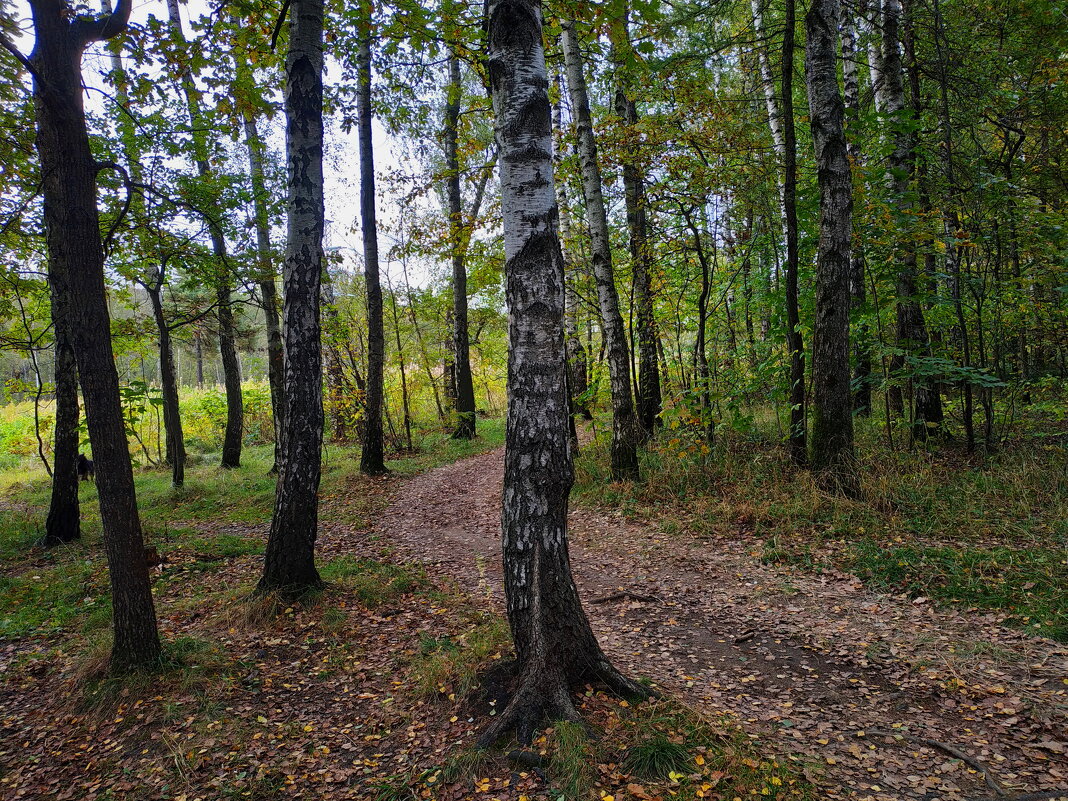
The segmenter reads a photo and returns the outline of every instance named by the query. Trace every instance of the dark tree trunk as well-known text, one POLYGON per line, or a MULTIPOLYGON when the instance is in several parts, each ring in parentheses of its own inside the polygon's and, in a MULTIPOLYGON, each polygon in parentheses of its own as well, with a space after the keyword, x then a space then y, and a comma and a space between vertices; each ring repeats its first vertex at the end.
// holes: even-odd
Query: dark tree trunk
POLYGON ((287 597, 295 597, 322 584, 314 563, 323 430, 322 378, 320 328, 320 297, 323 262, 322 244, 325 222, 323 171, 323 0, 291 0, 289 46, 286 62, 286 93, 288 188, 288 235, 284 269, 285 383, 285 425, 273 517, 258 592, 278 592, 287 597))
MULTIPOLYGON (((221 467, 226 468, 239 468, 243 441, 243 402, 240 363, 237 355, 235 330, 229 277, 222 277, 217 292, 220 354, 227 402, 227 416, 222 450, 221 467)), ((226 262, 225 244, 220 233, 212 235, 216 256, 226 262)), ((221 267, 223 271, 228 272, 228 267, 221 267)))
POLYGON ((159 338, 160 366, 164 425, 166 432, 166 447, 167 459, 172 469, 172 485, 180 488, 184 483, 184 469, 186 457, 179 402, 178 384, 176 378, 170 329, 165 318, 162 303, 162 290, 164 282, 163 267, 161 266, 152 284, 143 283, 150 300, 159 338))
POLYGON ((628 343, 619 304, 612 263, 608 226, 601 185, 601 176, 581 52, 572 21, 562 21, 561 43, 564 53, 568 85, 574 111, 583 181, 591 239, 592 263, 602 320, 602 336, 607 350, 613 412, 613 435, 611 451, 611 467, 614 480, 637 480, 639 476, 637 449, 640 432, 632 395, 628 343))
POLYGON ((786 338, 790 361, 789 378, 790 425, 789 440, 790 455, 795 464, 802 465, 806 463, 805 355, 802 334, 800 328, 798 282, 798 224, 796 206, 797 186, 796 141, 793 106, 793 82, 796 16, 795 0, 785 0, 785 31, 782 55, 782 123, 784 143, 784 169, 783 200, 786 236, 786 263, 785 268, 787 333, 786 338))
POLYGON ((557 231, 557 212, 552 181, 550 108, 543 50, 540 5, 526 0, 489 0, 486 10, 489 51, 488 65, 499 149, 506 262, 507 302, 510 310, 509 403, 502 516, 505 589, 509 620, 517 654, 519 677, 515 695, 479 741, 486 746, 514 728, 521 742, 530 743, 534 729, 544 720, 579 719, 569 691, 577 683, 598 678, 620 693, 642 697, 647 691, 619 674, 602 652, 585 616, 570 569, 566 531, 568 497, 573 478, 569 444, 563 316, 564 296, 562 258, 557 231))
POLYGON ((712 379, 707 356, 707 332, 708 306, 713 275, 713 268, 709 265, 700 230, 690 211, 684 209, 683 214, 693 237, 695 251, 701 267, 701 288, 697 303, 698 316, 694 350, 695 374, 701 398, 706 442, 710 445, 714 444, 716 423, 711 401, 711 387, 712 379))
MULTIPOLYGON (((643 435, 649 437, 655 435, 662 404, 662 395, 657 348, 658 333, 654 313, 654 296, 652 284, 653 260, 649 237, 644 179, 638 164, 636 148, 632 146, 623 155, 622 172, 637 317, 638 373, 637 412, 643 435)), ((616 113, 631 132, 626 141, 637 135, 638 112, 626 75, 625 61, 631 57, 628 14, 625 3, 623 14, 612 22, 615 75, 614 107, 616 113)))
MULTIPOLYGON (((216 277, 215 281, 219 344, 227 407, 227 414, 221 458, 221 468, 239 468, 243 439, 243 403, 240 364, 237 354, 235 325, 231 302, 232 278, 224 234, 217 216, 220 207, 216 193, 215 200, 205 215, 209 230, 215 262, 216 277)), ((182 52, 175 67, 178 72, 190 119, 195 164, 201 180, 210 186, 217 180, 210 165, 207 137, 208 126, 202 115, 200 96, 190 67, 191 61, 189 52, 182 52)), ((183 50, 189 50, 183 33, 178 0, 167 0, 170 28, 183 50)))
POLYGON ((821 486, 853 497, 860 493, 853 451, 852 401, 850 387, 849 340, 851 214, 852 210, 852 181, 844 131, 844 105, 837 83, 835 38, 839 15, 839 0, 812 0, 806 18, 806 79, 820 199, 820 233, 816 272, 816 303, 813 336, 813 416, 811 440, 811 466, 821 486))
POLYGON ((113 671, 154 664, 160 655, 160 645, 137 506, 113 352, 104 277, 104 258, 96 199, 96 177, 100 168, 91 153, 82 101, 81 54, 89 43, 110 38, 124 31, 130 12, 130 0, 122 0, 114 14, 98 18, 70 15, 68 6, 60 0, 33 0, 32 7, 36 45, 30 60, 35 70, 34 93, 49 267, 54 289, 60 295, 82 385, 87 423, 96 469, 104 543, 111 580, 114 636, 110 660, 113 671))
POLYGON ((263 170, 263 146, 253 112, 247 106, 244 116, 244 128, 249 160, 256 228, 258 280, 267 333, 268 376, 271 395, 273 425, 275 438, 274 461, 270 474, 276 474, 279 470, 281 454, 281 432, 284 426, 284 353, 276 285, 276 270, 273 263, 269 233, 270 228, 267 204, 267 192, 263 170))
MULTIPOLYGON (((890 184, 895 196, 895 202, 902 216, 907 218, 912 216, 913 203, 908 196, 910 179, 914 171, 915 157, 911 135, 901 124, 905 111, 902 65, 900 51, 901 0, 882 0, 882 27, 881 62, 879 67, 884 93, 884 112, 897 127, 893 136, 894 146, 890 156, 890 184)), ((929 357, 931 353, 928 331, 918 297, 917 254, 909 231, 902 231, 895 284, 897 297, 896 329, 898 346, 919 357, 929 357)), ((944 419, 936 382, 923 378, 913 380, 914 406, 912 429, 914 438, 924 440, 929 434, 938 432, 944 419)), ((900 376, 906 369, 905 357, 895 356, 891 363, 892 369, 900 376)))
POLYGON ((197 389, 203 389, 204 385, 204 369, 203 346, 203 332, 198 330, 195 334, 195 349, 196 365, 197 389))
POLYGON ((55 341, 55 398, 56 402, 54 452, 50 508, 47 516, 43 544, 48 547, 80 539, 79 475, 77 469, 79 450, 78 422, 79 418, 78 383, 76 358, 67 326, 69 322, 69 310, 63 306, 69 301, 69 288, 56 286, 57 270, 49 270, 53 274, 51 290, 52 316, 55 341))
POLYGON ((384 457, 383 427, 384 337, 383 302, 379 271, 372 134, 371 77, 372 6, 366 0, 360 0, 361 7, 359 43, 357 57, 357 95, 360 162, 360 192, 361 226, 364 252, 368 326, 368 357, 366 387, 366 414, 364 422, 360 470, 367 475, 381 475, 387 472, 384 457))
POLYGON ((476 436, 476 410, 470 360, 467 285, 465 258, 466 242, 460 183, 460 174, 457 145, 462 88, 459 59, 454 50, 449 52, 449 84, 445 118, 446 182, 449 210, 449 223, 453 286, 453 319, 454 371, 456 395, 455 401, 458 423, 453 435, 454 439, 470 439, 476 436))

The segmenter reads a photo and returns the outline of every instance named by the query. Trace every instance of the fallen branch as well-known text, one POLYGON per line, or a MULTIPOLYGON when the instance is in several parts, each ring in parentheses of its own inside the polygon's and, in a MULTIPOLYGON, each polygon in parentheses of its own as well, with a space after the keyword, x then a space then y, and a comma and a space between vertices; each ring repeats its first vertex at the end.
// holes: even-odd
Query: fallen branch
POLYGON ((742 644, 751 640, 756 637, 756 630, 750 630, 734 638, 733 643, 737 645, 742 644))
POLYGON ((645 595, 628 591, 621 591, 593 599, 589 603, 596 604, 608 603, 628 599, 643 602, 662 602, 662 599, 656 596, 645 595))
MULTIPOLYGON (((979 760, 967 754, 955 746, 935 740, 914 735, 898 730, 868 730, 867 733, 874 736, 889 737, 897 737, 924 745, 941 751, 967 764, 982 774, 987 785, 996 793, 998 798, 1003 799, 1010 798, 1008 793, 993 776, 990 770, 979 760)), ((1013 799, 1013 801, 1020 801, 1020 799, 1013 799)))

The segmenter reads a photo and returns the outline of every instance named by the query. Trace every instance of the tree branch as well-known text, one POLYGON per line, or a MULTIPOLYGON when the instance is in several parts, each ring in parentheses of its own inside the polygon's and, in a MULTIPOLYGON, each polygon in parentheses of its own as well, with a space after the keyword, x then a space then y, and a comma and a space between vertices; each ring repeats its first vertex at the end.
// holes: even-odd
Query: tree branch
POLYGON ((83 43, 87 44, 91 42, 108 40, 124 32, 127 28, 132 8, 132 0, 119 0, 114 10, 108 13, 108 4, 104 6, 106 16, 95 17, 78 17, 72 26, 83 43))
POLYGON ((28 57, 23 54, 3 33, 0 33, 0 46, 7 50, 40 84, 44 83, 40 75, 28 57))

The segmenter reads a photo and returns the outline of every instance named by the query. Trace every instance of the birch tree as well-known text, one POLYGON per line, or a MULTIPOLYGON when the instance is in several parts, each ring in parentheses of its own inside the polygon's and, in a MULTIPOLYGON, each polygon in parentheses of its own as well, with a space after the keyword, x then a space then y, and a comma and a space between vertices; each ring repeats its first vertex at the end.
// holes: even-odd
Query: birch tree
POLYGON ((613 433, 611 451, 611 470, 614 481, 639 479, 638 452, 639 429, 633 401, 628 345, 615 282, 607 220, 602 191, 602 181, 581 52, 573 21, 561 20, 561 45, 564 53, 567 82, 573 108, 591 242, 591 258, 601 316, 602 332, 607 353, 613 413, 613 433))
POLYGON ((564 289, 551 156, 551 123, 540 4, 527 0, 489 0, 484 22, 488 35, 488 65, 499 152, 506 265, 507 304, 510 310, 508 372, 509 395, 502 516, 502 541, 507 609, 518 661, 519 679, 514 697, 479 740, 483 746, 515 729, 521 742, 530 743, 535 728, 545 720, 579 719, 569 688, 586 680, 600 680, 622 695, 643 696, 648 692, 616 671, 600 648, 583 610, 570 568, 567 535, 567 508, 573 473, 568 431, 569 402, 566 388, 563 322, 564 289))
POLYGON ((314 563, 323 431, 320 302, 325 214, 323 167, 323 0, 293 0, 290 9, 289 48, 286 61, 286 94, 288 191, 287 208, 288 226, 284 278, 285 375, 282 449, 272 522, 265 555, 264 570, 258 586, 258 592, 278 591, 284 596, 295 596, 322 584, 314 563))

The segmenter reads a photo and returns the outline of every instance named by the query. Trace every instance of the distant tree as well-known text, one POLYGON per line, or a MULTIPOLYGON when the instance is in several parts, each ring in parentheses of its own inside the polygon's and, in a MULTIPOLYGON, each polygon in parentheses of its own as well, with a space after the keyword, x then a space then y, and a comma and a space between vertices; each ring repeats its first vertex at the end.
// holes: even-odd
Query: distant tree
POLYGON ((509 401, 502 516, 505 587, 508 615, 518 660, 519 680, 513 699, 479 740, 487 745, 514 728, 521 742, 529 743, 535 728, 544 720, 576 720, 579 716, 570 695, 571 688, 585 680, 602 680, 614 691, 631 696, 647 696, 645 689, 618 673, 600 648, 583 611, 570 569, 566 531, 568 498, 573 479, 568 430, 569 404, 565 376, 563 264, 557 228, 557 210, 552 176, 550 104, 543 47, 540 4, 529 0, 489 0, 484 23, 488 33, 488 65, 499 152, 506 262, 507 303, 510 310, 508 371, 509 401))
POLYGON ((450 51, 448 59, 449 75, 445 118, 446 182, 449 216, 449 233, 453 278, 454 369, 458 425, 452 437, 459 439, 470 439, 476 435, 476 412, 470 360, 467 277, 465 259, 466 241, 461 192, 461 180, 458 153, 458 134, 462 89, 460 60, 455 51, 450 51))
POLYGON ((364 419, 360 470, 369 476, 387 473, 384 456, 383 411, 385 345, 382 290, 380 282, 372 130, 373 111, 371 102, 373 21, 373 8, 370 0, 359 0, 357 71, 357 98, 360 163, 360 208, 367 298, 368 352, 364 419))
POLYGON ((62 305, 69 302, 69 293, 56 291, 57 287, 53 281, 51 289, 52 316, 54 335, 55 414, 52 482, 49 511, 46 520, 44 544, 50 546, 73 541, 81 537, 80 522, 79 479, 77 468, 79 448, 79 411, 77 362, 71 339, 69 311, 62 305))
POLYGON ((596 285, 609 372, 613 417, 613 433, 611 449, 611 468, 613 480, 636 480, 640 477, 637 451, 640 429, 632 393, 629 347, 620 308, 613 267, 609 230, 602 189, 602 178, 593 126, 583 60, 573 20, 562 20, 561 25, 561 45, 565 59, 567 83, 574 111, 578 150, 591 239, 591 262, 596 285))

